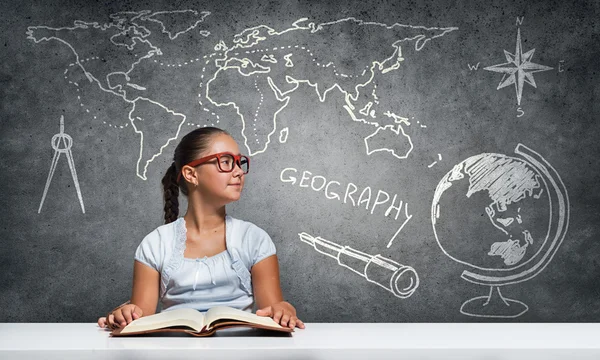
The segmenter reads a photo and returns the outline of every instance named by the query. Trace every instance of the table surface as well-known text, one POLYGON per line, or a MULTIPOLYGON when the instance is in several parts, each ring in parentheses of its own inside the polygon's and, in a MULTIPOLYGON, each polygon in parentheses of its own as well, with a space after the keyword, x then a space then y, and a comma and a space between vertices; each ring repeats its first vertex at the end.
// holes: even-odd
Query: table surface
POLYGON ((0 358, 104 358, 110 353, 111 358, 125 358, 138 357, 146 359, 181 358, 198 358, 199 353, 203 354, 202 358, 237 359, 243 358, 280 359, 284 353, 286 358, 357 358, 375 355, 379 358, 478 359, 482 356, 490 356, 495 359, 562 359, 567 358, 600 359, 600 323, 586 323, 561 324, 553 323, 389 323, 307 323, 305 329, 296 329, 292 335, 270 333, 254 329, 241 328, 221 330, 211 337, 198 338, 183 334, 174 334, 163 336, 126 337, 114 338, 109 336, 109 332, 92 323, 0 323, 0 358))

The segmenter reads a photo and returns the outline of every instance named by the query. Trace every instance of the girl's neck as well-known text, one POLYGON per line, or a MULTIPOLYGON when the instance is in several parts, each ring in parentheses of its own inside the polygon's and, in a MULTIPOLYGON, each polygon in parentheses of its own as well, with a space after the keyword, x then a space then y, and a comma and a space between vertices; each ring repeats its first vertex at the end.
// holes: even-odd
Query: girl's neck
POLYGON ((188 231, 200 233, 211 232, 218 228, 222 227, 225 221, 226 212, 225 205, 217 208, 205 206, 195 206, 189 202, 187 211, 184 217, 188 231))

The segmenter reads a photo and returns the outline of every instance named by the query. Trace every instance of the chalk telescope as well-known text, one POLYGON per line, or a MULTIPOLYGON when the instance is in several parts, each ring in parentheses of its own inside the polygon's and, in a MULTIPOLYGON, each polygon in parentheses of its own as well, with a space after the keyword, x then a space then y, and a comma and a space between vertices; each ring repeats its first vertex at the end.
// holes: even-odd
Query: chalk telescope
POLYGON ((400 264, 379 254, 375 255, 371 255, 357 250, 347 246, 343 246, 319 237, 314 237, 305 232, 298 233, 301 241, 310 245, 318 252, 337 260, 339 265, 351 270, 357 274, 363 277, 370 282, 380 286, 400 298, 407 298, 411 296, 419 286, 419 278, 417 273, 412 267, 400 264))

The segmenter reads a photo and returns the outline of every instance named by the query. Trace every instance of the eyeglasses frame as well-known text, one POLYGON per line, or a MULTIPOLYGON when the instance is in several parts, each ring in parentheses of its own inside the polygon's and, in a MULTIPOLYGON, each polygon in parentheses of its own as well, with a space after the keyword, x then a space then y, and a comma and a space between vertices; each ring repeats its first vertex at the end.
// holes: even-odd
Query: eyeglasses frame
MULTIPOLYGON (((249 172, 250 164, 250 157, 241 154, 237 155, 230 152, 220 152, 222 153, 217 153, 206 156, 192 161, 184 165, 185 166, 195 167, 203 164, 215 158, 218 158, 217 166, 220 172, 229 173, 235 169, 235 165, 238 165, 239 168, 242 169, 241 165, 241 161, 242 157, 246 158, 247 162, 247 170, 242 174, 246 174, 249 172), (220 164, 220 160, 222 155, 228 155, 233 157, 234 165, 230 171, 226 171, 222 169, 220 164)), ((179 182, 182 174, 181 171, 178 175, 177 182, 179 182)))

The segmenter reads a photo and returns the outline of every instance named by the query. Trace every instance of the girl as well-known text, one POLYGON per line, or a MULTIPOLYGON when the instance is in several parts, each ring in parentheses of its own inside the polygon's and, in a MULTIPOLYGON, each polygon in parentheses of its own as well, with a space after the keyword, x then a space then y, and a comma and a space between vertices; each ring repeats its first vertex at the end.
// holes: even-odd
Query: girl
POLYGON ((240 153, 237 143, 226 131, 212 127, 205 127, 193 131, 184 136, 175 150, 174 160, 163 178, 165 223, 146 236, 135 251, 132 296, 128 302, 116 308, 106 316, 98 319, 98 326, 112 329, 124 326, 141 317, 154 314, 159 300, 163 311, 189 306, 203 312, 216 305, 225 305, 252 312, 255 300, 258 308, 256 315, 271 317, 282 326, 305 328, 303 322, 297 318, 295 308, 283 299, 279 281, 279 267, 274 244, 266 232, 252 223, 237 219, 226 214, 225 205, 239 199, 244 185, 244 175, 249 171, 249 159, 240 153), (178 198, 179 190, 188 197, 188 207, 185 216, 178 218, 178 198))

